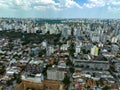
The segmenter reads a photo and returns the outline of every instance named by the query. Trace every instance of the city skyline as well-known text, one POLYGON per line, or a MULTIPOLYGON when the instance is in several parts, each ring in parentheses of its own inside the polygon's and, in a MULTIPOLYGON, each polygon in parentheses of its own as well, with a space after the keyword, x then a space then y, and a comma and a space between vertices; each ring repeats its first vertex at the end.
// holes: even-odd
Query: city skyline
POLYGON ((0 17, 8 17, 25 18, 107 18, 107 19, 111 18, 115 18, 119 19, 120 17, 120 1, 118 0, 28 0, 0 0, 0 17))
POLYGON ((0 18, 0 90, 120 90, 120 19, 77 19, 79 18, 73 19, 52 19, 30 18, 0 18))

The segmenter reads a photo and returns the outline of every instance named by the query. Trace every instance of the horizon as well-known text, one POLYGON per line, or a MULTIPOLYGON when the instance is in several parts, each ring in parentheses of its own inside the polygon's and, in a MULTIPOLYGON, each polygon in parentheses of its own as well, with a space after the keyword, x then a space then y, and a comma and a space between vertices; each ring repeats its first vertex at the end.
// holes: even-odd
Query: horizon
POLYGON ((83 17, 77 18, 72 17, 74 18, 70 17, 72 18, 49 18, 35 17, 0 17, 0 19, 35 19, 48 20, 73 20, 77 19, 81 20, 84 19, 90 20, 94 19, 99 20, 120 20, 120 18, 81 18, 83 17))

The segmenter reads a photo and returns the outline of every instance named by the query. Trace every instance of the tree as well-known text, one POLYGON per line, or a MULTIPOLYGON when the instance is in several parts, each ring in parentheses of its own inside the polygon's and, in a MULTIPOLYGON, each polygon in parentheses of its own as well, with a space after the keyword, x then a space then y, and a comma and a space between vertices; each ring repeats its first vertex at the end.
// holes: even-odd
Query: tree
POLYGON ((14 73, 13 76, 15 81, 17 78, 17 74, 14 73))
POLYGON ((103 87, 102 90, 110 90, 110 87, 107 85, 103 87))
POLYGON ((92 88, 91 86, 90 90, 94 90, 93 86, 92 88))
POLYGON ((108 40, 106 41, 107 45, 111 45, 112 44, 111 41, 108 40))
POLYGON ((88 65, 86 67, 88 70, 90 66, 88 65))
POLYGON ((50 64, 46 65, 46 69, 45 67, 42 72, 44 76, 47 76, 47 70, 49 67, 53 67, 51 66, 53 65, 50 64))
POLYGON ((104 85, 104 81, 101 77, 99 81, 101 86, 104 85))
POLYGON ((84 68, 84 65, 81 65, 80 68, 84 68))
POLYGON ((96 85, 99 86, 99 81, 96 81, 96 85))
POLYGON ((95 70, 98 70, 97 66, 96 68, 95 66, 95 70))
POLYGON ((0 68, 0 73, 2 76, 5 72, 6 71, 4 66, 3 65, 1 70, 0 68))
POLYGON ((13 43, 9 43, 8 46, 10 50, 12 50, 14 46, 14 44, 13 43))
POLYGON ((69 52, 71 56, 74 56, 75 51, 75 47, 74 43, 70 43, 72 44, 68 47, 69 52))
POLYGON ((74 67, 70 67, 69 69, 71 73, 74 73, 75 69, 74 67))
POLYGON ((81 50, 83 54, 87 54, 90 53, 90 50, 85 50, 87 49, 83 48, 81 50))
POLYGON ((87 86, 87 90, 90 90, 90 86, 87 86))
POLYGON ((8 80, 7 83, 8 87, 9 86, 13 84, 12 80, 8 80))
POLYGON ((66 63, 66 65, 73 66, 73 64, 71 60, 69 58, 66 63))
POLYGON ((92 76, 95 77, 96 75, 94 72, 92 76))
POLYGON ((107 61, 107 58, 103 56, 103 60, 106 61, 107 61))
POLYGON ((21 75, 19 73, 16 78, 16 82, 19 83, 21 83, 21 75))
POLYGON ((56 43, 58 44, 59 48, 60 51, 60 47, 61 47, 63 43, 61 42, 56 43))
POLYGON ((71 82, 69 77, 67 76, 65 76, 65 77, 62 81, 66 88, 67 90, 68 88, 68 86, 71 82))
POLYGON ((32 88, 27 87, 26 90, 34 90, 36 89, 32 88))

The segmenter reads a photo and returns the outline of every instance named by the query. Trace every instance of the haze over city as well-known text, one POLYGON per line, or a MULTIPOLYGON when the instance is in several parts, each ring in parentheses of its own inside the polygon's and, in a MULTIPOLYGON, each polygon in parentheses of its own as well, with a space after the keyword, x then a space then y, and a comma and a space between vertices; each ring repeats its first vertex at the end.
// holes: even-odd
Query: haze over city
POLYGON ((120 18, 120 0, 0 0, 0 17, 8 17, 25 18, 108 18, 120 18))

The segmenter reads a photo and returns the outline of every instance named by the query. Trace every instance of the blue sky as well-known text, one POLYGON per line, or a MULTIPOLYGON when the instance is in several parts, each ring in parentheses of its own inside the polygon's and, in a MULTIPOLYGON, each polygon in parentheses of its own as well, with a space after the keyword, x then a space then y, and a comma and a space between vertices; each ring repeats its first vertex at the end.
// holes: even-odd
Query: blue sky
POLYGON ((9 17, 26 18, 30 18, 28 17, 37 18, 120 18, 120 0, 0 0, 0 17, 9 17))

